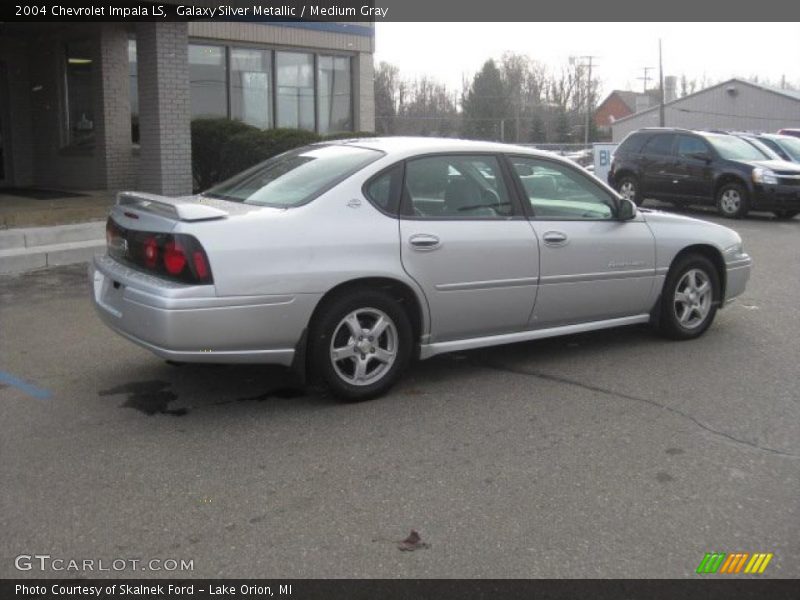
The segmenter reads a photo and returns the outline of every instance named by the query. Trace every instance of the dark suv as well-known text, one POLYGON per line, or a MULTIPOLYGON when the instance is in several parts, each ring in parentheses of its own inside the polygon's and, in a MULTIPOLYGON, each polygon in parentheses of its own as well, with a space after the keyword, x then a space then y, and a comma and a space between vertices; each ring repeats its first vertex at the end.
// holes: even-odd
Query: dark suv
POLYGON ((647 128, 628 135, 615 152, 608 176, 609 184, 619 191, 621 195, 639 204, 646 198, 668 201, 679 205, 696 204, 715 204, 721 215, 738 219, 750 210, 770 210, 779 218, 791 218, 800 213, 800 165, 772 159, 756 146, 737 136, 723 133, 661 128, 647 128))

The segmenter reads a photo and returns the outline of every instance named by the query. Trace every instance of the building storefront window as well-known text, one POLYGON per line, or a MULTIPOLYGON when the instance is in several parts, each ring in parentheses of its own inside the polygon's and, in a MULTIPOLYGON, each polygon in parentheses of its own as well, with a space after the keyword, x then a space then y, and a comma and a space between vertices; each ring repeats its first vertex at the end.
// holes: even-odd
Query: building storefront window
POLYGON ((309 129, 324 134, 354 130, 352 62, 350 56, 316 55, 312 53, 205 44, 189 44, 189 53, 192 117, 230 117, 262 129, 277 127, 309 129))
POLYGON ((269 51, 239 48, 230 48, 230 114, 231 118, 240 120, 246 123, 262 129, 271 128, 272 120, 271 59, 271 55, 269 51))
POLYGON ((290 52, 276 52, 277 84, 277 126, 290 128, 315 129, 314 100, 314 82, 313 55, 290 52))
POLYGON ((65 50, 66 57, 65 74, 67 117, 67 145, 75 147, 92 147, 94 143, 94 104, 92 96, 93 61, 91 45, 87 40, 78 42, 67 42, 65 50))
POLYGON ((192 117, 228 117, 227 108, 226 75, 226 63, 225 48, 221 46, 197 45, 189 45, 189 73, 191 96, 192 117))
POLYGON ((318 56, 318 72, 317 76, 319 93, 318 110, 318 131, 323 134, 353 130, 351 87, 351 69, 349 57, 335 56, 318 56))

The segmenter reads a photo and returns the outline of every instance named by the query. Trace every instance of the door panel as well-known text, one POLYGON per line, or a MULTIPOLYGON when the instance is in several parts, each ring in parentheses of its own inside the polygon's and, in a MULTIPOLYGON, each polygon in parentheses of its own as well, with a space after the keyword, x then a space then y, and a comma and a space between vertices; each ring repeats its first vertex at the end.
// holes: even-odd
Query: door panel
POLYGON ((535 301, 539 268, 538 246, 533 231, 522 214, 515 197, 509 192, 508 179, 495 155, 467 154, 425 156, 407 161, 406 165, 400 225, 402 262, 405 269, 420 285, 425 293, 431 313, 431 341, 442 341, 517 331, 525 328, 535 301))
POLYGON ((700 198, 713 201, 712 193, 713 189, 713 177, 710 162, 703 159, 699 159, 692 154, 704 152, 710 156, 710 150, 703 140, 695 136, 679 135, 677 144, 675 161, 669 170, 669 175, 672 180, 673 194, 678 197, 689 199, 695 199, 700 198))
POLYGON ((525 328, 535 301, 539 268, 538 247, 529 223, 524 220, 477 220, 443 221, 401 220, 401 255, 404 268, 422 287, 428 300, 431 316, 432 341, 441 341, 521 330, 525 328))
POLYGON ((542 243, 540 261, 541 267, 539 291, 531 320, 531 328, 538 328, 648 313, 655 272, 655 242, 649 228, 643 220, 621 222, 617 221, 533 221, 532 225, 542 243), (565 239, 555 244, 546 242, 544 237, 553 237, 556 232, 565 239))
POLYGON ((594 179, 572 164, 543 158, 511 156, 508 161, 519 182, 518 188, 527 197, 532 213, 531 225, 539 242, 540 252, 540 276, 537 297, 528 327, 533 329, 647 313, 655 274, 655 240, 649 228, 640 214, 630 221, 616 220, 617 199, 594 179))
POLYGON ((674 134, 659 134, 653 136, 644 146, 641 157, 642 167, 642 182, 643 196, 662 197, 671 195, 673 191, 673 178, 669 172, 674 160, 672 149, 675 138, 674 134))

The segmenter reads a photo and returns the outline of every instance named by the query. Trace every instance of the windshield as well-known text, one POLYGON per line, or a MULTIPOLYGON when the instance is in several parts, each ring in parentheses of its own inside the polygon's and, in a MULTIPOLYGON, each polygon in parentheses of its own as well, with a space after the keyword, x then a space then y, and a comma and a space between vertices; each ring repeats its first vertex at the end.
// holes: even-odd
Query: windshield
POLYGON ((299 205, 311 200, 370 163, 383 156, 382 152, 358 147, 339 145, 307 146, 281 154, 255 166, 213 187, 203 194, 209 197, 258 205, 286 208, 299 205))
POLYGON ((708 136, 707 139, 721 156, 722 158, 730 160, 760 160, 769 159, 770 157, 755 146, 740 138, 733 136, 721 136, 708 136))
POLYGON ((772 138, 780 147, 796 161, 800 161, 800 138, 785 137, 780 139, 772 138))

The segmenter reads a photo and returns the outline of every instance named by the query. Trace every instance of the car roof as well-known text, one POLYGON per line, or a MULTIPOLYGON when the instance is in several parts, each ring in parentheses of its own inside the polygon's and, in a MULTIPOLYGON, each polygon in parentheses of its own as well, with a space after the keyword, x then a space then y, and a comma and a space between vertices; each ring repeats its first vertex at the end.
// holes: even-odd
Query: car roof
POLYGON ((352 145, 382 151, 392 155, 411 155, 419 153, 462 152, 523 153, 551 158, 558 157, 554 153, 529 147, 515 145, 496 142, 447 138, 399 136, 391 136, 387 137, 369 137, 335 140, 326 143, 336 145, 352 145))

